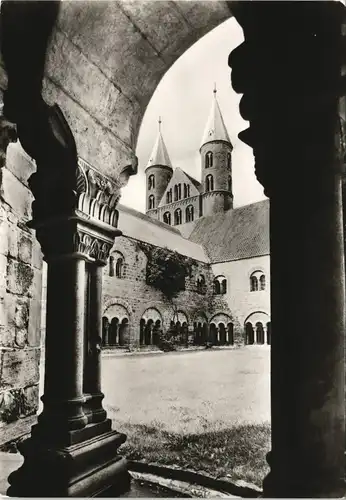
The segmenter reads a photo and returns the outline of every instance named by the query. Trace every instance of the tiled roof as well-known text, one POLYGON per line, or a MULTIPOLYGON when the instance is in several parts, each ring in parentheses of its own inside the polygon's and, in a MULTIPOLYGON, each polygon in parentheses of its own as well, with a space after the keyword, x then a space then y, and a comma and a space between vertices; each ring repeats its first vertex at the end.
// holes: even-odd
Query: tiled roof
POLYGON ((165 247, 178 252, 183 255, 190 257, 202 262, 209 262, 208 256, 201 245, 193 242, 182 237, 180 233, 177 229, 166 224, 158 221, 146 215, 131 208, 119 204, 117 208, 119 212, 119 220, 118 227, 123 233, 123 235, 144 242, 160 247, 165 247))
POLYGON ((226 212, 202 218, 196 221, 194 229, 189 237, 190 241, 200 244, 204 247, 212 263, 229 261, 254 257, 264 255, 269 255, 269 200, 265 200, 259 202, 240 207, 226 212))

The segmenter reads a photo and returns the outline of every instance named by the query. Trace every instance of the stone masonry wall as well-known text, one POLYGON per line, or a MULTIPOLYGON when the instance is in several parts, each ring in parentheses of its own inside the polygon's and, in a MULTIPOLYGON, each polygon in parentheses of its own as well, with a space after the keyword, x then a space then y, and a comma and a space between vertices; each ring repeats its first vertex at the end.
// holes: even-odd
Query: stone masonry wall
POLYGON ((40 350, 40 320, 42 265, 42 255, 33 231, 28 229, 26 222, 30 219, 32 196, 27 185, 27 180, 35 168, 18 143, 10 144, 7 150, 6 165, 0 170, 0 445, 28 431, 38 407, 38 393, 40 350))
MULTIPOLYGON (((139 324, 144 312, 149 308, 155 308, 162 317, 164 330, 168 329, 173 315, 173 307, 160 291, 146 284, 146 270, 147 258, 135 240, 125 237, 118 237, 110 254, 119 252, 124 256, 125 264, 122 278, 117 278, 109 275, 109 266, 104 267, 104 274, 103 291, 104 295, 103 306, 103 314, 107 315, 107 310, 116 304, 125 308, 129 319, 130 344, 139 344, 139 324)), ((213 274, 209 264, 195 261, 191 278, 186 278, 186 289, 179 294, 174 300, 178 310, 186 314, 190 328, 198 317, 204 317, 208 320, 218 312, 225 312, 238 325, 237 319, 233 317, 225 299, 221 296, 214 296, 212 292, 213 274), (203 274, 206 281, 206 294, 197 293, 196 279, 199 274, 203 274)))

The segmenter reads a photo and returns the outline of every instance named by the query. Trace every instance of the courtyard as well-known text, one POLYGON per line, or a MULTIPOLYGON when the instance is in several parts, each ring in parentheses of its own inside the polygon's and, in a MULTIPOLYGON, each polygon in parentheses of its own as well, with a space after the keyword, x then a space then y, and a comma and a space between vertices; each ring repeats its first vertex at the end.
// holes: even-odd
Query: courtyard
POLYGON ((128 458, 201 470, 219 477, 229 475, 234 479, 242 479, 260 486, 267 469, 265 455, 270 447, 270 350, 268 346, 250 346, 237 349, 213 350, 127 356, 112 355, 103 357, 102 373, 105 407, 116 429, 127 434, 128 439, 122 451, 128 458))

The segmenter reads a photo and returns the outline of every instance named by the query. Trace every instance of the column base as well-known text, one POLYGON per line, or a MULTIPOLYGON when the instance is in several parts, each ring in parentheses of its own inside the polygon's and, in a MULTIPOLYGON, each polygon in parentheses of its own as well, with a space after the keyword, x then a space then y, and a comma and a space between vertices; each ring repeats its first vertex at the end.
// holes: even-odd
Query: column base
POLYGON ((115 431, 110 431, 71 446, 56 448, 49 447, 45 442, 33 437, 28 438, 19 445, 19 449, 24 458, 24 462, 21 468, 11 474, 8 479, 10 486, 6 495, 13 497, 81 497, 102 496, 110 489, 119 495, 129 490, 131 477, 128 471, 126 459, 118 455, 117 451, 120 445, 125 442, 126 436, 115 431))
POLYGON ((308 464, 301 463, 300 473, 295 460, 293 469, 297 472, 290 471, 289 462, 285 464, 282 473, 275 467, 275 463, 269 451, 267 459, 273 469, 269 473, 263 480, 263 498, 341 498, 345 497, 346 491, 346 482, 344 478, 333 478, 330 474, 316 473, 307 469, 308 464))

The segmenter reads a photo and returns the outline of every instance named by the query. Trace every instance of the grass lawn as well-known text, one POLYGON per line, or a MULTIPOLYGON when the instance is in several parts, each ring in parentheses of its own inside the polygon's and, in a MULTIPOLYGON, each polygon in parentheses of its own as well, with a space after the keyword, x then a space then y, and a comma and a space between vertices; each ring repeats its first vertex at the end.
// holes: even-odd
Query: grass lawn
POLYGON ((103 390, 106 395, 105 406, 117 429, 129 437, 121 452, 131 459, 142 459, 167 465, 175 465, 204 472, 220 477, 227 475, 234 479, 241 479, 260 486, 263 478, 268 471, 265 455, 270 448, 269 363, 269 349, 265 347, 249 347, 235 350, 222 350, 121 357, 103 357, 103 390))

